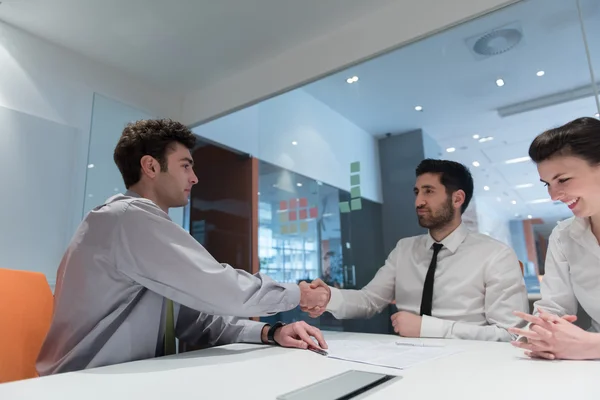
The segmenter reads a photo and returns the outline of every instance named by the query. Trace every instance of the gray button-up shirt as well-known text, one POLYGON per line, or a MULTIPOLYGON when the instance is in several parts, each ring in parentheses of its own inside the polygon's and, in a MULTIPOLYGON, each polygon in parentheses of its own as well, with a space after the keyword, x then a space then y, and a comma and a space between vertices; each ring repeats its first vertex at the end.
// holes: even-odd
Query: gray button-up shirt
POLYGON ((298 285, 278 283, 259 273, 255 275, 219 263, 187 232, 170 220, 169 216, 154 203, 130 191, 123 195, 114 196, 88 214, 77 230, 60 264, 57 275, 53 320, 37 361, 39 375, 47 375, 155 357, 162 347, 165 315, 165 297, 182 305, 177 321, 176 333, 180 339, 196 344, 220 344, 236 342, 260 342, 262 323, 236 318, 268 315, 294 308, 299 304, 300 294, 298 285))

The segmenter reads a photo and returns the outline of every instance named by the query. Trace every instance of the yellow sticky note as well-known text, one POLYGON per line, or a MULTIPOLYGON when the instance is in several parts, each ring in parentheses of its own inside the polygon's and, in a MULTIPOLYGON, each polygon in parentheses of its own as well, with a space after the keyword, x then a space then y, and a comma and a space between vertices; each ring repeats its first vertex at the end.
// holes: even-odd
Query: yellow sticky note
POLYGON ((281 234, 285 235, 289 233, 289 229, 288 225, 284 225, 282 226, 281 227, 281 234))
POLYGON ((279 215, 279 221, 280 223, 284 223, 288 222, 288 213, 286 212, 281 212, 277 214, 279 215))
POLYGON ((301 222, 300 225, 300 232, 304 233, 308 231, 308 223, 306 222, 301 222))
POLYGON ((289 227, 290 234, 298 233, 297 232, 297 224, 291 224, 289 227))

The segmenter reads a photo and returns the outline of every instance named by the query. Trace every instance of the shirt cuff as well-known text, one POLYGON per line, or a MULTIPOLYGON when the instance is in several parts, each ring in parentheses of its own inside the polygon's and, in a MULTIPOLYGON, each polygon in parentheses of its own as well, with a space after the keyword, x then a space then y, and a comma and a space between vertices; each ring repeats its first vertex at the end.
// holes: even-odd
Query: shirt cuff
POLYGON ((433 317, 427 315, 423 315, 421 322, 421 329, 420 336, 424 338, 445 338, 446 325, 451 322, 445 320, 433 317))
POLYGON ((279 283, 286 291, 285 301, 288 308, 290 310, 298 306, 300 302, 301 296, 300 288, 297 284, 289 283, 279 283))
POLYGON ((239 342, 244 343, 251 343, 262 344, 262 332, 263 328, 266 324, 262 322, 254 321, 249 321, 250 323, 246 325, 241 334, 239 342))
POLYGON ((333 312, 339 311, 339 310, 343 304, 343 296, 341 290, 333 287, 330 287, 330 289, 331 293, 329 302, 326 308, 326 311, 333 312))

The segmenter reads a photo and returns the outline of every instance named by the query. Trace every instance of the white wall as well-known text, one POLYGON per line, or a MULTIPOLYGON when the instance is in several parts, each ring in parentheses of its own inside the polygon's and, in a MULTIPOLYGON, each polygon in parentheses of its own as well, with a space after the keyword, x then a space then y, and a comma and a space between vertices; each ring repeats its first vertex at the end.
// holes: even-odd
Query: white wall
POLYGON ((438 0, 398 0, 391 5, 377 10, 351 23, 337 28, 329 33, 311 41, 291 48, 287 51, 250 68, 236 75, 217 82, 210 86, 189 94, 185 100, 182 118, 184 123, 191 125, 213 118, 263 99, 275 93, 280 93, 332 72, 428 35, 445 28, 505 5, 516 2, 516 0, 462 0, 458 1, 438 0))
POLYGON ((507 217, 497 210, 496 204, 496 200, 492 198, 482 197, 474 197, 474 201, 476 202, 477 222, 479 232, 484 233, 512 247, 512 241, 509 223, 510 221, 507 217))
POLYGON ((350 189, 350 164, 355 161, 361 161, 361 188, 363 197, 378 202, 382 201, 379 163, 377 142, 375 138, 308 94, 303 89, 297 89, 195 128, 194 132, 202 137, 252 155, 260 159, 345 190, 350 189))
MULTIPOLYGON (((11 233, 20 228, 14 224, 39 224, 35 238, 53 242, 50 250, 31 240, 9 242, 23 255, 29 252, 39 252, 37 261, 29 263, 25 257, 21 266, 17 260, 11 259, 9 268, 43 270, 52 281, 55 273, 49 270, 58 266, 57 253, 61 255, 80 220, 84 203, 85 179, 93 95, 97 92, 131 105, 153 115, 180 118, 182 98, 151 87, 112 68, 101 65, 60 47, 48 43, 13 27, 0 22, 0 107, 21 113, 4 113, 0 139, 11 146, 18 140, 24 143, 36 143, 37 148, 3 147, 4 152, 16 151, 11 160, 11 181, 1 182, 6 191, 21 187, 19 208, 13 209, 16 220, 0 221, 0 240, 12 240, 11 233), (56 221, 67 226, 62 243, 51 238, 58 232, 48 227, 55 226, 60 231, 56 221), (49 219, 43 221, 43 215, 58 213, 60 220, 49 219), (20 115, 29 125, 14 123, 15 115, 20 115), (32 178, 28 168, 35 168, 36 178, 32 178), (30 128, 33 124, 41 128, 38 133, 30 128), (26 210, 44 210, 46 213, 38 213, 26 210), (47 122, 47 128, 42 128, 41 120, 47 122), (61 195, 59 203, 55 201, 57 193, 61 195), (71 163, 68 170, 64 170, 65 163, 71 163), (27 182, 27 185, 15 185, 19 182, 27 182), (43 259, 46 266, 39 265, 43 259), (31 159, 45 160, 39 162, 31 159)), ((0 208, 13 205, 1 196, 0 208)))

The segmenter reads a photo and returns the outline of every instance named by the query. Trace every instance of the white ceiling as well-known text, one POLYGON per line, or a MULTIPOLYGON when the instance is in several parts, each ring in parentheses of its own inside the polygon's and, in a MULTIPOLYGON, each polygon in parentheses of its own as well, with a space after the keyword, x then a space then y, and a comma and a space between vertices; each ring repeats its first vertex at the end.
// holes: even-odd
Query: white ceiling
POLYGON ((0 19, 50 41, 154 83, 158 86, 178 91, 185 91, 199 89, 282 52, 291 47, 319 36, 378 8, 389 4, 395 0, 301 0, 103 0, 9 0, 0 4, 0 19))
MULTIPOLYGON (((458 150, 452 153, 442 152, 441 157, 455 160, 470 166, 475 178, 476 195, 494 204, 494 208, 510 218, 531 216, 543 218, 551 224, 571 214, 565 206, 551 203, 530 203, 548 197, 531 162, 506 165, 505 160, 526 156, 529 145, 535 136, 545 130, 581 116, 593 116, 598 110, 593 96, 502 118, 497 113, 498 108, 569 90, 590 84, 590 76, 574 1, 556 0, 528 0, 462 25, 306 86, 304 90, 370 133, 376 136, 405 132, 420 128, 435 139, 443 150, 452 146, 458 150), (507 24, 520 26, 524 36, 520 44, 506 53, 481 60, 475 57, 466 43, 469 38, 480 35, 507 24), (472 135, 493 136, 494 141, 479 143, 472 135), (345 79, 355 75, 359 77, 358 83, 347 84, 345 79), (500 76, 506 81, 505 87, 500 88, 494 83, 500 76), (535 184, 531 188, 516 189, 516 185, 535 184), (481 165, 478 169, 472 166, 472 161, 479 161, 481 165), (418 105, 425 107, 421 113, 413 109, 418 105), (535 74, 540 70, 546 71, 542 78, 535 74)), ((600 79, 600 0, 581 0, 596 77, 600 79)))

